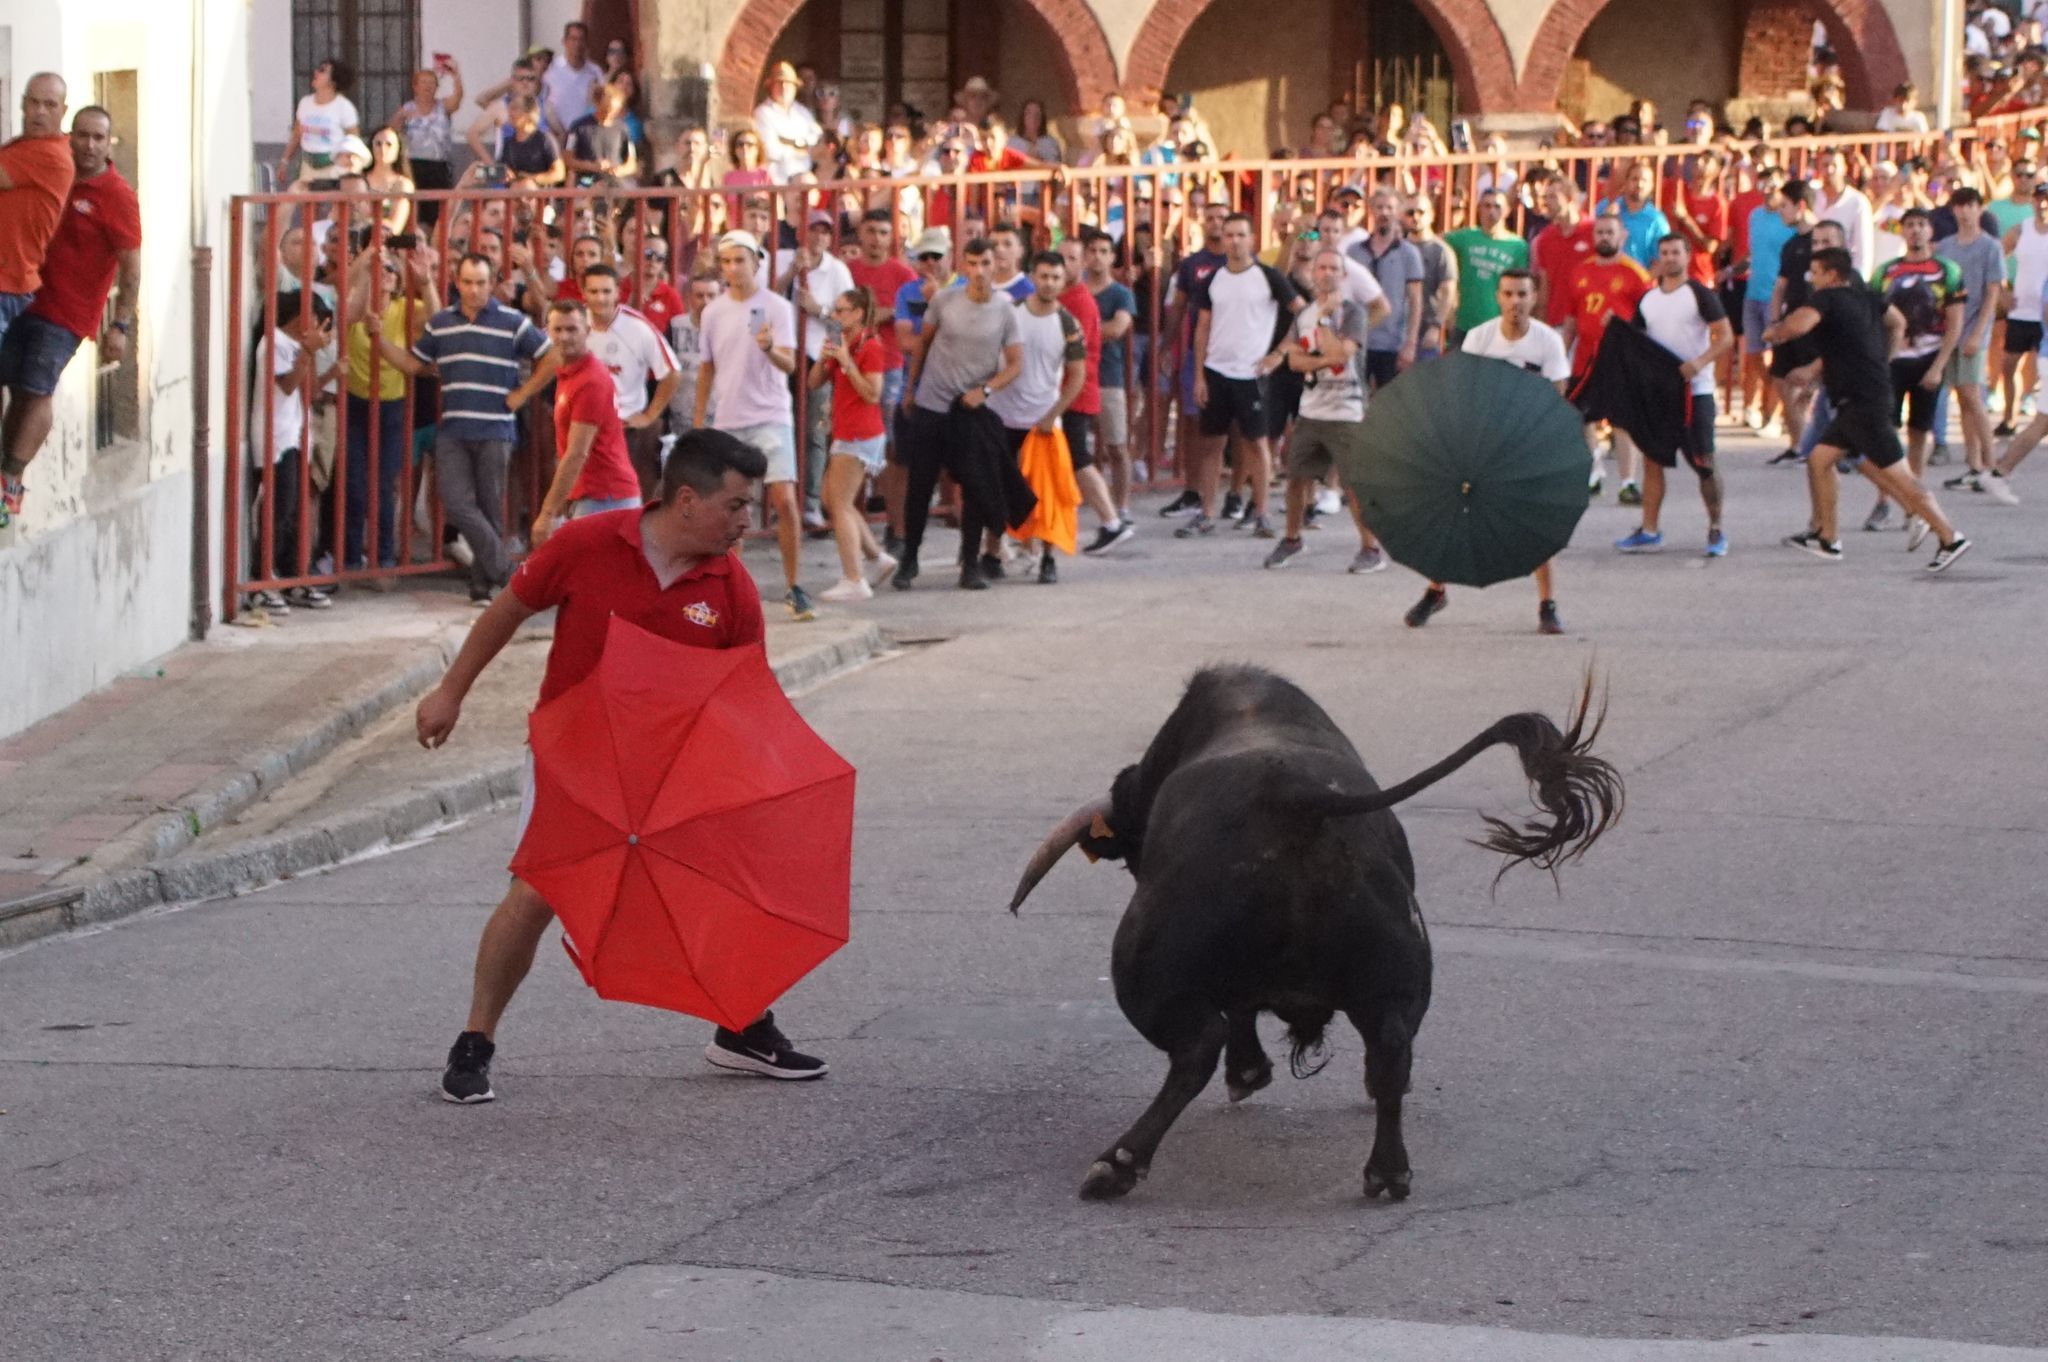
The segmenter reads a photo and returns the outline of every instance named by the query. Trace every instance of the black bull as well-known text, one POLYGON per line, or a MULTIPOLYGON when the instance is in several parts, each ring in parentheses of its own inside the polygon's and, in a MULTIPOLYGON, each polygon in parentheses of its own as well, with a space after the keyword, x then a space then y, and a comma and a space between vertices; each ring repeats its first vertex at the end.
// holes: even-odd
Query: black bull
POLYGON ((1383 792, 1329 715, 1293 683, 1257 668, 1228 667, 1199 672, 1139 762, 1116 775, 1109 798, 1084 806, 1055 829, 1031 860, 1010 903, 1013 913, 1064 852, 1078 843, 1092 856, 1123 860, 1137 884, 1115 936, 1111 965, 1117 1002, 1135 1028, 1171 1058, 1163 1090, 1134 1125, 1093 1163, 1080 1190, 1085 1198, 1119 1197, 1145 1176, 1163 1135, 1225 1060, 1229 1097, 1239 1101, 1270 1082, 1272 1067, 1254 1028, 1259 1011, 1272 1011, 1288 1025, 1298 1077, 1336 1011, 1344 1012, 1366 1043, 1365 1084, 1376 1110, 1376 1139, 1363 1173, 1366 1196, 1407 1197, 1411 1173, 1401 1131, 1401 1105, 1409 1084, 1412 1041, 1430 1001, 1432 965, 1409 846, 1391 807, 1444 778, 1494 744, 1514 747, 1543 816, 1517 825, 1489 817, 1479 845, 1520 861, 1551 870, 1580 856, 1620 815, 1624 794, 1619 773, 1589 750, 1599 730, 1588 678, 1566 732, 1537 712, 1504 716, 1436 765, 1383 792))

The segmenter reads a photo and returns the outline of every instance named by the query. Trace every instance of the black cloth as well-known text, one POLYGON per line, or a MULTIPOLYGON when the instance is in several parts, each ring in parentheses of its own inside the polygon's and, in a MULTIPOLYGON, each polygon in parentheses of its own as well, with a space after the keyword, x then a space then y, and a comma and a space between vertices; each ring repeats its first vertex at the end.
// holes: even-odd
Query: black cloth
POLYGON ((931 500, 941 470, 949 472, 960 486, 962 553, 965 562, 978 558, 983 531, 1019 528, 1035 509, 1038 501, 1010 452, 1004 424, 985 406, 973 409, 957 399, 946 414, 914 408, 898 421, 898 439, 905 451, 909 474, 904 511, 904 541, 912 555, 919 551, 927 524, 931 500))
POLYGON ((1804 305, 1820 313, 1820 322, 1809 334, 1822 362, 1823 381, 1832 403, 1867 404, 1881 410, 1889 409, 1893 400, 1888 338, 1883 320, 1888 305, 1884 298, 1854 280, 1842 286, 1815 291, 1804 305))
POLYGON ((1812 229, 1808 228, 1799 232, 1784 245, 1781 252, 1779 278, 1784 283, 1782 316, 1805 304, 1813 291, 1807 276, 1813 254, 1812 229))
POLYGON ((552 167, 558 156, 558 146, 551 133, 538 127, 530 137, 518 138, 508 127, 501 143, 497 161, 516 177, 528 177, 546 174, 552 167))
POLYGON ((1673 467, 1680 452, 1691 456, 1689 435, 1694 399, 1676 356, 1635 325, 1607 325, 1592 367, 1570 394, 1588 422, 1606 420, 1627 433, 1645 455, 1664 467, 1673 467))

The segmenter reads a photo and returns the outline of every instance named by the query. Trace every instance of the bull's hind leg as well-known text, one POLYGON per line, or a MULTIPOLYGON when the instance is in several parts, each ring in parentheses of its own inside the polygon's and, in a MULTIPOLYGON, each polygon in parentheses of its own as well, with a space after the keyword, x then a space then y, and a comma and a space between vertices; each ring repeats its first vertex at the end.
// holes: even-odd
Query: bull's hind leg
POLYGON ((1191 1008, 1144 1030, 1146 1035, 1169 1053, 1170 1067, 1162 1090, 1134 1125, 1090 1167, 1079 1192, 1084 1199, 1109 1199, 1126 1194, 1146 1175, 1157 1148, 1167 1130, 1212 1078, 1226 1042, 1228 1023, 1223 1015, 1191 1008))
POLYGON ((1409 1087, 1412 1058, 1412 1032, 1406 1020, 1390 1007, 1377 1013, 1357 1011, 1346 1012, 1366 1043, 1365 1087, 1375 1105, 1376 1125, 1374 1145, 1364 1169, 1363 1190, 1368 1199, 1385 1192, 1394 1201, 1407 1199, 1411 1189, 1411 1171, 1401 1126, 1403 1099, 1409 1087))
POLYGON ((1229 1027, 1224 1059, 1227 1092, 1231 1103, 1239 1102, 1271 1083, 1272 1064, 1262 1047, 1256 1029, 1257 1009, 1249 1009, 1227 1013, 1229 1027))

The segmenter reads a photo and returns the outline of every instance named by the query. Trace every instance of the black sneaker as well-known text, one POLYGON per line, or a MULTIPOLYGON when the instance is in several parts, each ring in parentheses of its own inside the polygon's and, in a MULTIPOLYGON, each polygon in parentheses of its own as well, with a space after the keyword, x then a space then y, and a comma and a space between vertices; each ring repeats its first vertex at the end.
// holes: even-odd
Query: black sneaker
POLYGON ((774 1022, 772 1012, 768 1012, 740 1033, 719 1026, 705 1050, 706 1060, 718 1067, 783 1080, 807 1080, 823 1077, 829 1070, 824 1062, 796 1051, 774 1022))
POLYGON ((1162 518, 1172 518, 1200 508, 1200 497, 1190 489, 1184 491, 1160 509, 1158 513, 1162 518))
POLYGON ((1767 466, 1779 466, 1799 463, 1803 461, 1802 457, 1796 447, 1788 447, 1768 461, 1767 466))
POLYGON ((1403 617, 1408 627, 1415 628, 1423 627, 1434 614, 1443 610, 1447 604, 1447 594, 1442 587, 1429 586, 1421 598, 1403 617))
POLYGON ((807 622, 816 619, 816 609, 805 589, 797 585, 791 585, 784 600, 791 619, 798 622, 807 622))
POLYGON ((1135 524, 1127 519, 1123 519, 1115 526, 1103 526, 1093 541, 1083 549, 1084 554, 1091 556, 1098 555, 1134 536, 1136 532, 1135 524))
POLYGON ((2014 425, 2008 421, 2001 421, 1994 429, 1993 434, 2000 438, 2007 438, 2017 433, 2014 425))
POLYGON ((901 560, 906 557, 904 541, 895 533, 885 531, 882 548, 886 555, 901 560))
POLYGON ((978 560, 978 571, 981 576, 991 581, 1003 579, 1006 575, 1002 559, 998 555, 983 553, 978 560))
POLYGON ((1565 631, 1553 600, 1544 600, 1539 603, 1539 634, 1550 636, 1562 635, 1565 631))
POLYGON ((1972 469, 1942 481, 1942 489, 1952 491, 1967 490, 1975 492, 1982 492, 1982 475, 1976 470, 1972 469))
POLYGON ((480 1032, 464 1031, 451 1048, 439 1089, 442 1100, 459 1104, 475 1104, 492 1101, 496 1097, 489 1079, 489 1067, 495 1048, 493 1042, 480 1032))
POLYGON ((979 569, 973 565, 966 565, 961 568, 958 584, 959 589, 977 591, 988 590, 990 585, 979 569))
POLYGON ((1972 543, 1967 538, 1959 536, 1954 541, 1940 546, 1937 552, 1926 566, 1926 571, 1933 573, 1943 572, 1970 549, 1972 543))
POLYGON ((1041 584, 1056 584, 1058 580, 1058 568, 1053 554, 1049 549, 1042 557, 1037 574, 1037 581, 1041 584))
POLYGON ((1788 546, 1800 549, 1828 562, 1840 562, 1844 556, 1839 541, 1827 541, 1816 531, 1809 531, 1789 536, 1782 541, 1788 546))
POLYGON ((899 552, 894 555, 899 558, 898 566, 891 578, 891 584, 896 590, 903 591, 911 590, 919 573, 919 565, 915 554, 899 552))
POLYGON ((1236 492, 1232 491, 1226 495, 1222 508, 1220 518, 1226 521, 1237 521, 1243 514, 1246 505, 1243 500, 1236 492))

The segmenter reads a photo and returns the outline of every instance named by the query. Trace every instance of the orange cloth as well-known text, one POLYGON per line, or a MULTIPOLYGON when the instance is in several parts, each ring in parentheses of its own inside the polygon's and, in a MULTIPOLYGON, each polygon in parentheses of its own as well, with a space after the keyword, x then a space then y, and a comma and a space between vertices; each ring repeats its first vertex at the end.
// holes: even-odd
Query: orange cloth
POLYGON ((60 134, 44 137, 18 137, 0 148, 0 168, 4 168, 14 187, 0 197, 0 293, 33 294, 41 285, 40 268, 48 245, 61 219, 75 172, 68 139, 60 134))
POLYGON ((1025 541, 1039 539, 1071 556, 1078 551, 1078 513, 1081 497, 1065 435, 1057 428, 1049 435, 1035 429, 1026 435, 1019 452, 1021 474, 1038 498, 1036 509, 1021 527, 1013 531, 1013 537, 1025 541))

